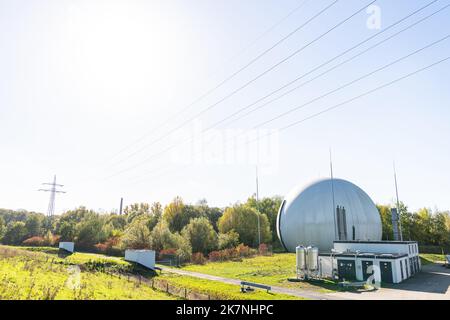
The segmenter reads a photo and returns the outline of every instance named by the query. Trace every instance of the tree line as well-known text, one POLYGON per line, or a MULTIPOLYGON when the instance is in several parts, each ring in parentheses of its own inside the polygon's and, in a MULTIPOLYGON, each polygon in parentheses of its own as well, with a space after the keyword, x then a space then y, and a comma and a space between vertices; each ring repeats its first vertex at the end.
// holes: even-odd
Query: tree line
POLYGON ((170 203, 163 207, 161 203, 137 203, 126 206, 122 215, 115 213, 101 214, 83 207, 65 212, 61 215, 50 218, 40 213, 0 209, 0 242, 4 244, 39 246, 54 246, 60 241, 73 241, 79 250, 94 251, 121 255, 124 249, 152 249, 158 252, 170 252, 185 260, 189 260, 194 252, 206 255, 214 251, 235 248, 239 245, 256 248, 262 243, 279 247, 275 230, 276 218, 281 201, 281 197, 266 197, 257 202, 253 195, 244 203, 238 203, 223 209, 211 206, 204 199, 194 204, 187 204, 179 197, 174 198, 170 203))
MULTIPOLYGON (((431 251, 435 253, 441 253, 441 251, 450 252, 450 211, 446 211, 432 210, 428 208, 422 208, 415 212, 411 212, 404 203, 399 203, 400 223, 403 236, 403 240, 409 240, 418 241, 424 250, 431 251), (436 247, 434 248, 426 248, 428 247, 436 247)), ((380 214, 382 225, 382 240, 393 240, 393 233, 391 209, 392 206, 384 205, 376 205, 380 214)))
MULTIPOLYGON (((171 253, 188 262, 192 256, 202 260, 204 256, 216 257, 235 254, 231 250, 241 245, 239 252, 249 251, 245 247, 258 248, 260 244, 272 246, 276 250, 281 248, 276 232, 276 219, 282 199, 278 196, 263 198, 257 201, 253 195, 243 203, 239 203, 223 208, 209 206, 205 199, 193 204, 185 203, 179 196, 165 206, 158 202, 133 204, 126 206, 122 215, 116 213, 100 214, 83 206, 51 218, 39 213, 0 209, 0 242, 4 244, 38 246, 54 246, 60 241, 73 241, 79 250, 100 252, 121 255, 126 248, 135 249, 152 249, 158 252, 171 253)), ((446 211, 433 211, 425 208, 411 213, 405 205, 401 203, 400 214, 404 240, 416 240, 422 245, 450 247, 450 213, 446 211)), ((393 240, 390 205, 378 205, 383 228, 383 240, 393 240)))

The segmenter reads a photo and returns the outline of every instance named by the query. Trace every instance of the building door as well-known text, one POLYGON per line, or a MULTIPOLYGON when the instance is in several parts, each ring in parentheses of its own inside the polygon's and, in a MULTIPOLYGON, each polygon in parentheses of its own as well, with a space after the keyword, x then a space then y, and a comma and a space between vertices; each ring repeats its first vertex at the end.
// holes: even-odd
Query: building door
POLYGON ((373 269, 371 272, 368 272, 368 268, 371 266, 373 266, 373 261, 366 260, 362 260, 361 263, 362 263, 362 267, 363 279, 364 281, 368 279, 373 273, 373 269))
POLYGON ((405 279, 404 278, 403 262, 401 259, 400 261, 400 266, 401 276, 401 280, 405 279))
POLYGON ((413 259, 411 258, 409 258, 410 271, 411 277, 414 273, 413 259))
POLYGON ((355 261, 349 260, 342 260, 338 259, 337 261, 338 267, 338 272, 339 278, 340 280, 344 280, 351 281, 356 280, 356 274, 355 261))
POLYGON ((419 269, 419 260, 418 262, 419 259, 416 255, 414 262, 415 260, 415 264, 416 272, 417 272, 421 271, 419 269))
POLYGON ((387 283, 393 283, 392 266, 392 262, 380 261, 381 280, 382 282, 387 283))

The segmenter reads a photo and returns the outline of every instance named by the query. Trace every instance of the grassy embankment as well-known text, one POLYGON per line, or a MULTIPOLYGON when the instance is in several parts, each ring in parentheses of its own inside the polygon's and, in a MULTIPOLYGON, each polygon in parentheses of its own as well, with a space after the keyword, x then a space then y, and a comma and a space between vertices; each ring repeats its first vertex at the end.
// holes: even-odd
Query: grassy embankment
POLYGON ((22 249, 0 246, 0 300, 42 300, 65 299, 69 300, 78 299, 88 300, 96 299, 175 299, 169 295, 155 290, 143 285, 93 270, 91 266, 80 264, 80 274, 72 263, 60 258, 56 258, 45 253, 35 252, 28 252, 22 249))
POLYGON ((444 255, 440 254, 420 254, 420 258, 422 266, 423 265, 425 265, 433 263, 441 263, 445 261, 445 259, 444 255))
MULTIPOLYGON (((77 253, 64 257, 59 257, 57 248, 37 247, 14 247, 0 246, 0 277, 4 274, 11 274, 13 270, 18 275, 10 278, 4 282, 0 282, 0 288, 7 292, 16 291, 21 293, 9 298, 24 299, 55 298, 60 299, 149 299, 153 297, 148 293, 154 293, 153 299, 170 299, 174 297, 150 288, 145 284, 139 284, 108 275, 101 271, 114 271, 141 274, 150 279, 155 275, 120 258, 88 253, 77 253), (84 280, 82 294, 73 292, 64 287, 68 277, 67 269, 69 265, 79 265, 83 271, 81 275, 84 280), (59 288, 58 294, 54 296, 28 296, 28 290, 31 285, 38 292, 53 292, 54 288, 59 288), (22 273, 23 270, 29 268, 22 264, 17 262, 22 260, 28 260, 27 266, 33 265, 34 272, 22 273), (1 253, 2 248, 14 251, 14 257, 5 258, 1 253), (32 285, 34 275, 42 279, 42 284, 32 285), (8 283, 22 284, 13 288, 8 283), (135 287, 144 289, 136 290, 135 287)), ((243 294, 239 290, 239 286, 213 281, 184 276, 175 275, 168 273, 164 273, 154 278, 162 281, 166 281, 173 287, 177 287, 202 294, 210 295, 214 299, 250 299, 254 300, 277 299, 297 299, 294 296, 268 293, 261 290, 243 294)))
POLYGON ((260 256, 243 259, 239 261, 211 262, 203 265, 187 265, 181 269, 189 271, 193 271, 213 275, 229 278, 276 286, 291 288, 306 289, 322 292, 331 292, 340 290, 337 285, 330 281, 316 282, 289 282, 287 278, 295 278, 295 269, 296 267, 295 254, 289 253, 280 253, 269 256, 260 256))

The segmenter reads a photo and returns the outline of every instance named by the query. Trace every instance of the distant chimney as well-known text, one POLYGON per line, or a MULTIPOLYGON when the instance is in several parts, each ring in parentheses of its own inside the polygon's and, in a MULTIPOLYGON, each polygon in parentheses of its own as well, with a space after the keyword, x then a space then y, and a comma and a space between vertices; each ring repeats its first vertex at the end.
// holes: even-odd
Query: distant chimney
POLYGON ((122 215, 123 207, 123 198, 121 198, 120 202, 119 215, 122 215))

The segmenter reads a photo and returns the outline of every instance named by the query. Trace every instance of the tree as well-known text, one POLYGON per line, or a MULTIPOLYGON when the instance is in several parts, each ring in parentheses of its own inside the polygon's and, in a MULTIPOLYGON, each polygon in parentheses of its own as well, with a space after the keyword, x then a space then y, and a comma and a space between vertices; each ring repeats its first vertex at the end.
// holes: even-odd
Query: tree
POLYGON ((246 203, 249 207, 253 208, 258 212, 267 216, 268 220, 269 220, 270 230, 272 234, 272 241, 277 241, 278 238, 276 230, 276 227, 278 212, 282 202, 282 197, 278 196, 269 197, 265 197, 256 201, 256 197, 255 195, 247 199, 246 203))
POLYGON ((164 220, 161 220, 153 229, 151 232, 152 244, 152 249, 156 251, 160 251, 164 249, 174 249, 176 246, 176 241, 173 234, 170 230, 167 224, 164 220))
POLYGON ((271 240, 271 236, 268 218, 266 215, 258 213, 255 209, 245 205, 236 205, 226 209, 222 217, 219 220, 218 225, 220 233, 226 233, 233 230, 239 234, 240 242, 250 246, 257 247, 259 238, 258 231, 258 217, 259 219, 260 227, 261 243, 266 243, 271 240))
POLYGON ((163 217, 168 224, 169 228, 172 232, 179 232, 189 223, 191 219, 200 217, 201 213, 195 206, 189 205, 185 205, 180 197, 176 197, 173 201, 166 206, 164 210, 163 217))
POLYGON ((67 241, 72 242, 75 240, 76 234, 76 226, 75 222, 71 221, 61 221, 63 222, 59 223, 57 234, 61 235, 60 236, 60 240, 63 241, 67 241))
POLYGON ((147 221, 143 217, 134 219, 132 223, 126 228, 123 239, 123 243, 125 248, 138 249, 150 249, 152 246, 152 240, 150 231, 147 226, 147 221))
POLYGON ((123 230, 125 229, 127 224, 127 220, 125 216, 123 215, 112 214, 109 216, 108 223, 112 224, 113 228, 117 230, 123 230))
POLYGON ((153 230, 153 229, 161 219, 163 212, 162 206, 161 203, 157 202, 154 202, 150 208, 150 216, 148 220, 147 227, 148 225, 149 230, 153 230))
POLYGON ((106 240, 106 235, 102 231, 103 224, 98 214, 94 214, 85 220, 81 222, 77 225, 77 236, 76 241, 78 246, 85 248, 91 248, 96 244, 105 240, 106 240))
POLYGON ((239 243, 239 234, 237 233, 233 230, 230 231, 226 233, 219 233, 218 236, 218 246, 220 250, 236 247, 239 243))
POLYGON ((25 226, 27 230, 27 238, 29 238, 35 236, 40 236, 42 233, 41 226, 42 228, 42 219, 39 215, 35 214, 30 214, 27 218, 25 222, 25 226))
POLYGON ((188 239, 182 236, 178 233, 172 233, 169 228, 166 221, 163 218, 154 228, 151 233, 152 241, 152 249, 156 251, 160 251, 164 249, 176 249, 176 253, 179 258, 186 261, 189 260, 192 253, 192 249, 188 239))
POLYGON ((124 212, 127 217, 127 222, 130 223, 136 218, 142 215, 149 215, 150 213, 150 205, 147 203, 135 203, 125 207, 124 212))
POLYGON ((187 238, 190 242, 193 252, 200 252, 206 254, 213 250, 217 248, 218 244, 217 234, 208 219, 204 217, 195 218, 190 221, 188 225, 184 227, 182 231, 182 235, 187 238))
POLYGON ((6 244, 12 244, 16 245, 20 244, 26 239, 27 235, 27 229, 24 222, 20 221, 16 221, 9 224, 3 238, 3 242, 6 244))
POLYGON ((208 206, 206 199, 201 199, 203 200, 198 201, 194 208, 198 211, 198 216, 202 217, 206 217, 210 222, 216 232, 218 232, 218 228, 217 224, 219 219, 222 215, 223 214, 223 210, 219 208, 215 207, 212 207, 208 206))
POLYGON ((0 216, 0 242, 2 242, 4 236, 6 231, 6 223, 4 221, 3 217, 0 216))
POLYGON ((377 205, 377 208, 380 214, 380 216, 382 224, 382 239, 385 240, 392 240, 393 238, 392 216, 390 206, 384 205, 377 205))
POLYGON ((447 220, 448 216, 447 213, 443 212, 435 212, 435 213, 432 218, 431 234, 430 235, 434 245, 443 246, 445 246, 449 244, 448 239, 449 241, 449 234, 450 230, 447 227, 447 220))

